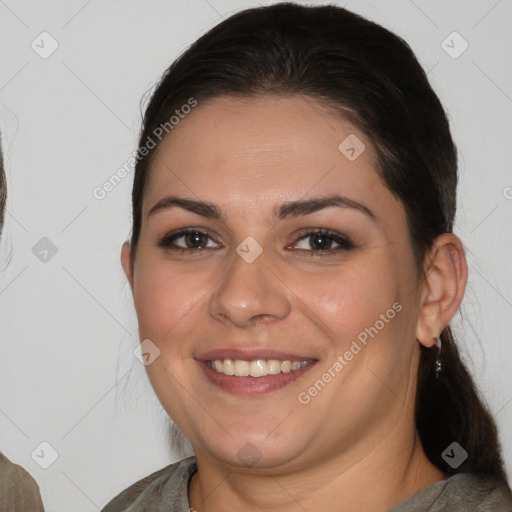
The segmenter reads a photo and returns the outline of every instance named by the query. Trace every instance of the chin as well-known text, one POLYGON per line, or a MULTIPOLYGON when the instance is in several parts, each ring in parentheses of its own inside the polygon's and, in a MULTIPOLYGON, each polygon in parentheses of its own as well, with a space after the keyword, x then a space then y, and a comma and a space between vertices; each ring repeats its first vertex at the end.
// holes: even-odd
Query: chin
POLYGON ((208 453, 225 464, 249 470, 268 469, 276 468, 288 465, 303 455, 308 445, 311 445, 311 440, 307 440, 303 428, 301 437, 297 436, 298 426, 288 426, 287 430, 281 429, 278 434, 275 421, 271 429, 261 425, 257 428, 246 428, 241 425, 238 429, 229 428, 229 433, 224 431, 219 435, 218 428, 214 428, 215 433, 202 431, 193 441, 194 450, 208 453))

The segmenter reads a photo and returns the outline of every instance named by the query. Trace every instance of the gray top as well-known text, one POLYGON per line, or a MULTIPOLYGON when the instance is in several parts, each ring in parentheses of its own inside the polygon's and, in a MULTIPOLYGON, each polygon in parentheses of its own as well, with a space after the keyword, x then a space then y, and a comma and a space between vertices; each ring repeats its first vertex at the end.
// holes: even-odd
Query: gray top
MULTIPOLYGON (((419 491, 392 507, 386 512, 512 512, 512 495, 506 483, 468 473, 459 473, 445 480, 439 481, 419 491)), ((197 470, 196 459, 192 456, 170 465, 152 474, 129 487, 106 505, 102 512, 190 512, 188 497, 188 484, 193 473, 197 470)))

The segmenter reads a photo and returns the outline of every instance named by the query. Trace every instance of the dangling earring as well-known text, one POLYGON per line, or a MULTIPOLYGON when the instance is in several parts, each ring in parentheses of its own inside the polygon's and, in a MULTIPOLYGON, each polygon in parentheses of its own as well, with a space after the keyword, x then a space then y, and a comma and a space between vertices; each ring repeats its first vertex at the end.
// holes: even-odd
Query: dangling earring
POLYGON ((440 377, 439 376, 442 370, 441 353, 441 338, 440 336, 436 338, 436 343, 437 351, 435 363, 435 371, 436 379, 440 377))

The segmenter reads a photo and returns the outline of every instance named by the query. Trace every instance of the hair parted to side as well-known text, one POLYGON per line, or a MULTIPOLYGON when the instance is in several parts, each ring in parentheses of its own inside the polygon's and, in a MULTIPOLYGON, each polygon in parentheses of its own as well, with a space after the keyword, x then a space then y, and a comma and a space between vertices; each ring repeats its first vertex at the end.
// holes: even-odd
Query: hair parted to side
MULTIPOLYGON (((168 68, 155 90, 145 112, 139 143, 141 149, 152 134, 192 97, 201 105, 208 100, 225 95, 242 98, 266 94, 291 95, 299 94, 331 107, 362 130, 374 145, 378 160, 378 172, 385 184, 404 206, 420 279, 423 275, 425 256, 437 235, 452 231, 456 208, 457 154, 445 112, 412 50, 404 40, 379 25, 338 6, 303 6, 291 3, 282 3, 238 12, 211 29, 194 43, 168 68)), ((422 347, 417 389, 415 420, 426 455, 445 474, 470 471, 506 480, 495 423, 480 398, 475 385, 459 355, 450 327, 442 332, 443 373, 439 379, 435 378, 435 350, 422 347), (455 440, 469 453, 466 461, 455 470, 445 463, 440 454, 455 440)), ((159 142, 136 165, 132 195, 133 223, 131 241, 133 265, 140 233, 143 197, 159 142)))

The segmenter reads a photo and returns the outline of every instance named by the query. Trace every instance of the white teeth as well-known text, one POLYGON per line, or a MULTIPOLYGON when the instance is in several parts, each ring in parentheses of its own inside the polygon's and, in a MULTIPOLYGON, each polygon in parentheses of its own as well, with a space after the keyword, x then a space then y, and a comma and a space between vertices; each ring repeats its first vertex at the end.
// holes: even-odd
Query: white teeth
POLYGON ((229 359, 225 359, 227 360, 224 360, 222 369, 218 370, 221 371, 227 375, 234 375, 235 373, 234 361, 229 359))
POLYGON ((268 375, 268 368, 267 364, 265 360, 255 360, 257 361, 252 361, 250 364, 250 373, 251 377, 259 377, 263 376, 268 375))
POLYGON ((308 360, 301 362, 287 360, 283 361, 277 360, 258 360, 250 361, 225 359, 227 360, 221 360, 209 361, 208 364, 212 369, 219 373, 223 373, 227 375, 239 377, 260 377, 268 375, 276 375, 282 372, 287 373, 303 368, 312 361, 308 360))
POLYGON ((268 360, 267 363, 268 373, 272 375, 277 374, 281 372, 281 361, 275 360, 268 360))
POLYGON ((239 360, 235 360, 234 363, 234 368, 235 372, 234 375, 238 377, 242 377, 249 376, 250 374, 250 363, 247 361, 239 360))

